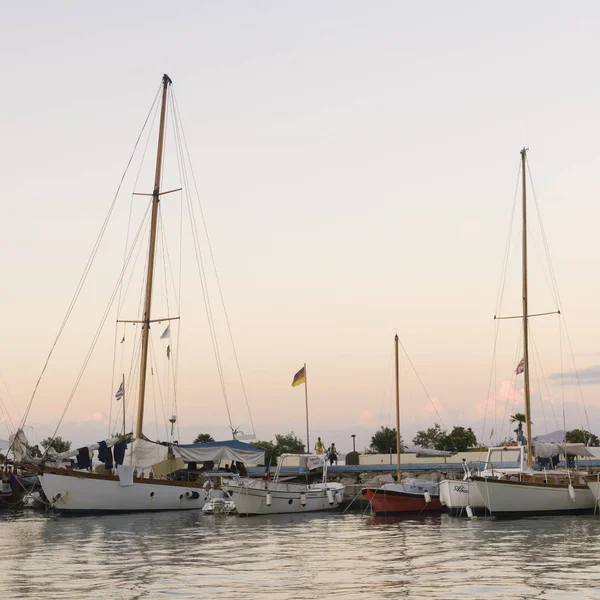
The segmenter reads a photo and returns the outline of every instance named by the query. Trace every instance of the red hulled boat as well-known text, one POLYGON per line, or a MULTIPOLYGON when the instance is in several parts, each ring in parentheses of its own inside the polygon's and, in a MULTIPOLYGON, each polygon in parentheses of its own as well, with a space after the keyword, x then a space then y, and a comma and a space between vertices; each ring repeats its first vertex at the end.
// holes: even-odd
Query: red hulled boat
POLYGON ((386 484, 379 488, 365 488, 363 492, 371 504, 376 515, 429 512, 443 512, 444 508, 440 503, 438 490, 428 489, 432 483, 437 489, 437 485, 432 482, 424 482, 424 486, 413 484, 386 484))

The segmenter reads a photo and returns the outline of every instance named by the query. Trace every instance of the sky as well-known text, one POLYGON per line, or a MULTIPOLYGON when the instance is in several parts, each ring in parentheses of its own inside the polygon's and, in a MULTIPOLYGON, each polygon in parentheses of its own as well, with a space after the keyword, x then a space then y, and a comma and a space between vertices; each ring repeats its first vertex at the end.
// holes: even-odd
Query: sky
MULTIPOLYGON (((164 73, 173 83, 256 433, 260 440, 293 430, 305 438, 304 388, 290 386, 294 372, 307 363, 311 447, 318 435, 347 452, 354 432, 360 450, 379 426, 394 426, 393 337, 397 331, 425 390, 405 358, 402 363, 401 430, 405 440, 434 423, 471 426, 485 443, 509 433, 507 413, 522 410, 522 382, 512 375, 520 357, 520 321, 502 321, 494 355, 494 317, 509 226, 513 223, 502 315, 520 315, 520 221, 512 218, 521 148, 526 147, 567 329, 561 329, 556 314, 530 320, 537 355, 532 402, 534 433, 587 425, 600 432, 599 268, 597 235, 600 158, 600 81, 594 76, 600 45, 596 30, 600 9, 595 3, 530 2, 523 4, 360 2, 266 2, 92 3, 3 4, 0 160, 3 190, 0 212, 1 294, 0 395, 14 424, 25 410, 164 73), (573 364, 579 369, 581 386, 574 384, 573 364)), ((137 184, 135 162, 83 291, 38 387, 27 422, 28 434, 35 442, 52 433, 58 424, 123 262, 129 211, 140 220, 148 200, 130 193, 151 191, 155 137, 151 137, 137 184)), ((199 432, 231 437, 207 323, 189 227, 182 245, 181 306, 168 305, 158 283, 155 310, 181 313, 173 327, 178 368, 177 409, 156 381, 146 410, 146 435, 165 438, 165 417, 177 411, 180 441, 188 442, 199 432)), ((122 370, 129 377, 134 347, 114 340, 126 332, 113 309, 57 433, 79 445, 109 434, 119 407, 111 400, 122 370)), ((251 428, 213 273, 209 278, 232 423, 248 434, 251 428)), ((557 310, 530 188, 530 311, 557 310)), ((162 201, 170 256, 178 256, 179 193, 162 201)), ((136 318, 141 278, 135 275, 120 317, 136 318)), ((153 330, 158 372, 168 369, 161 326, 153 330)), ((176 167, 167 163, 164 187, 179 187, 176 167)))

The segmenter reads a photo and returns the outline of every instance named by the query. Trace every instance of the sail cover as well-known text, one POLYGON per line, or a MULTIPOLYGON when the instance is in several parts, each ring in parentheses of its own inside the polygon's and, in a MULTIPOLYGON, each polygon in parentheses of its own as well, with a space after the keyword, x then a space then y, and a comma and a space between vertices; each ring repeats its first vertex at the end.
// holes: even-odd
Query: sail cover
POLYGON ((264 450, 238 440, 232 440, 228 441, 210 442, 204 443, 176 445, 172 446, 174 454, 180 457, 187 462, 193 461, 194 462, 216 461, 223 460, 236 461, 248 464, 259 464, 264 462, 264 450))
POLYGON ((534 454, 539 457, 548 458, 558 455, 563 455, 568 454, 583 457, 588 457, 593 458, 595 455, 582 443, 564 443, 560 444, 546 443, 537 441, 533 441, 534 454))

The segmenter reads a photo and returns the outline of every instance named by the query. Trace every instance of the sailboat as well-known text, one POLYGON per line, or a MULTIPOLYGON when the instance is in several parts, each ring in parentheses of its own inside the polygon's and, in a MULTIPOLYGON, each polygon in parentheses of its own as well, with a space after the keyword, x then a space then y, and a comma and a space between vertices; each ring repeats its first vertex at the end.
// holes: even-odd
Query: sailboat
POLYGON ((262 479, 246 480, 232 479, 223 481, 223 488, 229 495, 235 504, 238 514, 244 516, 256 515, 300 513, 332 510, 338 508, 343 501, 345 488, 345 484, 327 481, 327 460, 321 455, 291 454, 282 454, 279 459, 273 480, 262 479), (286 462, 299 464, 305 463, 305 473, 308 481, 304 483, 287 482, 281 479, 281 468, 286 462), (309 484, 308 479, 311 471, 318 473, 318 469, 322 469, 321 481, 309 484))
MULTIPOLYGON (((526 439, 526 467, 522 472, 504 474, 499 477, 494 477, 484 474, 471 476, 472 481, 479 495, 492 515, 502 517, 553 514, 564 514, 590 511, 594 506, 594 497, 584 478, 585 473, 574 472, 569 469, 534 472, 532 462, 534 448, 531 435, 530 376, 529 355, 528 302, 527 251, 527 206, 526 157, 527 151, 524 147, 521 151, 522 190, 522 293, 523 361, 526 439)), ((582 455, 591 455, 582 444, 574 445, 553 445, 544 456, 570 453, 582 455)), ((539 450, 543 452, 542 444, 539 450)))
POLYGON ((439 487, 437 482, 417 479, 408 480, 403 482, 401 478, 401 463, 400 456, 401 452, 400 431, 399 376, 399 353, 398 349, 399 339, 396 333, 395 338, 395 373, 396 395, 396 428, 397 466, 396 483, 388 483, 379 488, 366 488, 362 490, 371 505, 376 515, 430 512, 439 512, 443 511, 439 496, 439 487))
MULTIPOLYGON (((175 443, 160 444, 149 441, 143 432, 149 353, 150 324, 168 319, 153 319, 152 310, 153 285, 159 216, 159 204, 162 194, 161 183, 168 91, 172 81, 167 74, 162 77, 160 115, 153 194, 143 194, 152 197, 143 315, 142 319, 134 322, 142 326, 139 371, 139 392, 135 436, 119 436, 76 450, 47 456, 43 464, 35 466, 44 493, 50 505, 58 512, 71 513, 92 513, 202 509, 205 503, 216 495, 225 496, 224 492, 211 490, 204 480, 192 474, 178 480, 169 476, 185 467, 185 462, 229 460, 243 462, 261 462, 265 454, 261 450, 237 440, 216 444, 179 445, 175 443), (96 450, 106 451, 115 448, 116 475, 111 469, 102 473, 60 468, 61 461, 67 458, 88 457, 96 450), (117 458, 117 448, 123 450, 126 443, 131 444, 126 458, 117 458), (48 461, 54 463, 56 467, 47 466, 48 461)), ((25 436, 21 428, 10 441, 16 461, 24 463, 32 458, 28 456, 25 436)))

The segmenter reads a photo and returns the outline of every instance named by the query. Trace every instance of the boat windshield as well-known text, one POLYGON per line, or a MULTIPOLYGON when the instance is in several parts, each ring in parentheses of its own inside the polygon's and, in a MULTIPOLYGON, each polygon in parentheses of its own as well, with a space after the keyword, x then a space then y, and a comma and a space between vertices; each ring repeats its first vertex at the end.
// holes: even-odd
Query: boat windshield
POLYGON ((523 449, 522 447, 515 446, 515 447, 489 448, 485 469, 500 468, 521 468, 521 457, 523 449))

